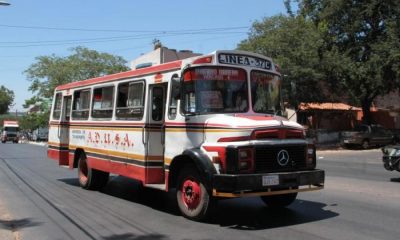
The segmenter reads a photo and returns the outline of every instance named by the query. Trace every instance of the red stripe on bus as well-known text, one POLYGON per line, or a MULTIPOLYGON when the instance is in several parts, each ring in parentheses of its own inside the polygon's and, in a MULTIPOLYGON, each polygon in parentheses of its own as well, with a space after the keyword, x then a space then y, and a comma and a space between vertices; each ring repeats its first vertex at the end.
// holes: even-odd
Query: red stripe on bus
POLYGON ((95 84, 103 83, 120 79, 122 79, 144 75, 152 74, 154 73, 178 69, 181 68, 182 61, 176 61, 172 62, 155 66, 141 69, 118 73, 104 76, 85 80, 81 81, 78 81, 62 85, 56 88, 57 91, 86 86, 90 85, 95 84))
POLYGON ((95 157, 87 157, 89 167, 103 171, 118 174, 123 176, 141 181, 145 184, 157 184, 164 183, 164 170, 161 168, 146 168, 134 165, 119 162, 115 162, 97 158, 95 157))
POLYGON ((48 157, 49 158, 54 160, 58 162, 60 166, 61 165, 67 165, 68 163, 69 154, 68 150, 64 150, 50 149, 50 147, 47 151, 48 157))

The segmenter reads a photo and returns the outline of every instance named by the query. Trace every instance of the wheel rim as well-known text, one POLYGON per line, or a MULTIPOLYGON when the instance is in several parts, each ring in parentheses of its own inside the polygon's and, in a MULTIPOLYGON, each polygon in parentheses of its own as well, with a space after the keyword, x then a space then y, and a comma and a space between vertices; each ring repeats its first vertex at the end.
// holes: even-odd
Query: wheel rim
POLYGON ((79 162, 79 179, 81 183, 86 183, 88 179, 88 168, 86 159, 81 159, 79 162))
POLYGON ((364 149, 368 148, 369 146, 369 145, 368 141, 364 141, 363 144, 362 144, 364 149))
POLYGON ((201 189, 200 183, 195 180, 196 179, 190 178, 186 178, 188 179, 185 179, 182 185, 181 193, 181 197, 182 201, 189 210, 193 210, 197 208, 198 207, 200 203, 201 189))

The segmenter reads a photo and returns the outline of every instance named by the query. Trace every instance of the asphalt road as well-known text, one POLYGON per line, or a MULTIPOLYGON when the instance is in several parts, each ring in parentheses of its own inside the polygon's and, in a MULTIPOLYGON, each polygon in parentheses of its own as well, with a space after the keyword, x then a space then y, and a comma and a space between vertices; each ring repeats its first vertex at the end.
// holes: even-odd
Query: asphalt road
POLYGON ((378 149, 361 151, 320 151, 317 155, 319 159, 318 167, 327 171, 326 186, 323 191, 300 193, 297 200, 287 209, 276 211, 269 209, 257 198, 235 199, 220 201, 215 217, 209 222, 201 223, 190 221, 180 216, 172 196, 158 190, 141 189, 137 182, 114 175, 105 189, 101 192, 83 190, 78 185, 76 172, 57 166, 56 162, 46 158, 46 147, 23 144, 0 144, 0 239, 106 239, 127 239, 131 240, 160 239, 320 239, 400 239, 399 221, 400 217, 400 183, 392 180, 400 176, 399 172, 389 172, 383 169, 381 162, 381 154, 378 149))

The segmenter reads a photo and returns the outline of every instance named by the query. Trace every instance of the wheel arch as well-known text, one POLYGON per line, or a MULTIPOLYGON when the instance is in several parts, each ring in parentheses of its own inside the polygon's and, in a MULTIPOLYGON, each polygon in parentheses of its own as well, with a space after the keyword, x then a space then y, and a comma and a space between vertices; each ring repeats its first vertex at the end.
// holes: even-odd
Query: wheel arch
POLYGON ((74 155, 73 166, 72 164, 73 168, 77 168, 78 166, 79 159, 82 154, 86 154, 83 148, 79 148, 75 149, 74 155))
POLYGON ((193 164, 199 172, 202 177, 203 175, 205 180, 208 187, 210 187, 212 182, 213 175, 217 172, 209 157, 205 154, 199 149, 189 149, 184 151, 181 155, 176 156, 171 162, 169 167, 169 171, 168 184, 169 188, 174 188, 176 185, 180 170, 184 168, 188 164, 193 164))

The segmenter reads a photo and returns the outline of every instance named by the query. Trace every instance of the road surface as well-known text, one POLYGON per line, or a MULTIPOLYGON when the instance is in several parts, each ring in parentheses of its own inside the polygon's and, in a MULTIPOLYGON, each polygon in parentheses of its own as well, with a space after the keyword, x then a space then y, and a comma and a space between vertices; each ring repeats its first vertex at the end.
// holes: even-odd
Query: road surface
POLYGON ((214 218, 206 223, 192 222, 180 216, 172 196, 158 190, 141 189, 137 182, 118 176, 113 176, 103 192, 82 190, 78 185, 77 173, 58 166, 54 161, 46 158, 46 147, 25 144, 0 144, 0 239, 52 239, 124 239, 131 240, 160 239, 301 239, 316 239, 400 239, 399 221, 400 217, 400 184, 395 178, 400 177, 400 173, 385 171, 381 163, 381 154, 379 149, 363 150, 318 151, 318 168, 326 170, 326 185, 324 190, 299 194, 297 199, 289 208, 277 211, 269 209, 257 198, 232 199, 220 201, 214 218))

